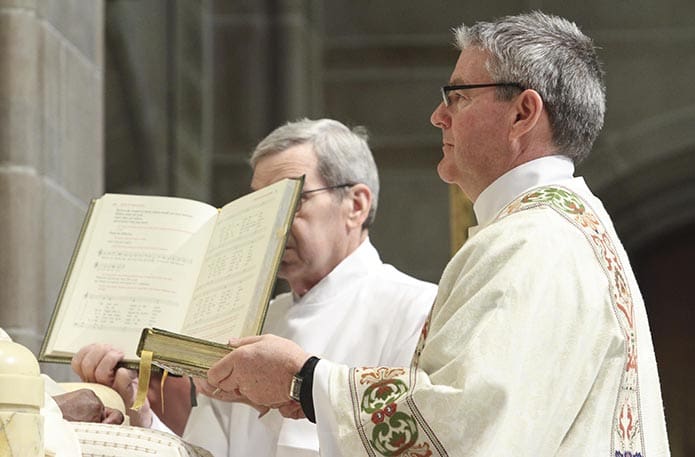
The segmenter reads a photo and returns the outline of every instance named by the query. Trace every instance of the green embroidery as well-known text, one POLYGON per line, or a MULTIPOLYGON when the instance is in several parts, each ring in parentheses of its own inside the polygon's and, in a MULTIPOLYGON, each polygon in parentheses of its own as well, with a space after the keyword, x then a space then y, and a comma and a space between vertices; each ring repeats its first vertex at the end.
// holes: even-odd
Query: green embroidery
POLYGON ((384 456, 390 456, 403 455, 404 451, 412 447, 416 442, 418 438, 418 431, 417 426, 413 417, 402 412, 395 411, 396 406, 394 403, 393 410, 389 413, 385 413, 392 415, 388 419, 376 424, 372 431, 372 438, 370 442, 375 450, 384 456))
POLYGON ((376 411, 384 408, 390 404, 395 402, 407 392, 408 388, 406 384, 399 379, 384 379, 372 385, 365 390, 362 401, 362 409, 364 413, 372 414, 376 411))
POLYGON ((416 442, 418 435, 417 425, 412 417, 402 412, 397 411, 397 400, 408 392, 408 387, 402 380, 395 378, 381 380, 369 386, 365 391, 362 398, 362 411, 371 415, 371 420, 375 425, 372 431, 372 437, 370 441, 375 450, 385 456, 399 455, 406 449, 412 446, 416 442))
POLYGON ((521 210, 527 209, 542 205, 548 205, 565 215, 571 220, 579 224, 580 228, 589 229, 589 234, 594 235, 603 229, 600 222, 594 213, 590 210, 579 196, 565 188, 557 187, 543 187, 531 191, 512 202, 503 209, 497 218, 498 219, 521 210))
POLYGON ((425 457, 433 456, 428 440, 419 440, 420 432, 415 418, 404 403, 400 405, 405 411, 398 411, 399 405, 398 401, 408 394, 407 371, 402 368, 377 367, 373 368, 354 369, 352 379, 360 381, 351 386, 354 399, 361 390, 359 411, 361 415, 362 430, 367 435, 360 433, 366 448, 374 451, 382 456, 425 457))
POLYGON ((550 187, 546 188, 543 188, 528 194, 522 198, 522 203, 535 202, 550 202, 564 211, 571 214, 583 214, 585 211, 585 207, 582 201, 574 194, 566 190, 559 188, 550 187))

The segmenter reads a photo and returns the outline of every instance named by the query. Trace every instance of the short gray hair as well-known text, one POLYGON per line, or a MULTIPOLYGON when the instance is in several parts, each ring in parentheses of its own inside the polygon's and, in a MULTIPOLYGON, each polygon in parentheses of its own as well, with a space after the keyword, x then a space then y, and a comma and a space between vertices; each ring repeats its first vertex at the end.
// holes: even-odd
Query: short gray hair
POLYGON ((363 224, 364 229, 372 225, 376 215, 379 191, 379 180, 377 168, 371 151, 367 142, 368 137, 366 129, 362 127, 349 128, 340 122, 332 119, 321 119, 317 120, 301 119, 278 127, 261 141, 250 156, 250 164, 254 169, 259 160, 267 156, 276 154, 294 146, 307 143, 311 145, 318 159, 317 168, 318 173, 328 187, 348 183, 356 184, 361 182, 371 189, 372 197, 371 205, 367 218, 363 224))
MULTIPOLYGON (((495 82, 517 82, 525 89, 533 89, 539 93, 548 112, 555 145, 559 148, 558 152, 578 163, 588 155, 603 125, 605 110, 605 92, 604 73, 591 39, 582 33, 576 24, 565 19, 535 11, 515 16, 507 16, 491 22, 480 22, 469 27, 462 25, 454 30, 456 48, 462 50, 468 47, 479 47, 491 54, 487 68, 495 82)), ((514 88, 498 88, 498 97, 509 100, 514 93, 514 88)))

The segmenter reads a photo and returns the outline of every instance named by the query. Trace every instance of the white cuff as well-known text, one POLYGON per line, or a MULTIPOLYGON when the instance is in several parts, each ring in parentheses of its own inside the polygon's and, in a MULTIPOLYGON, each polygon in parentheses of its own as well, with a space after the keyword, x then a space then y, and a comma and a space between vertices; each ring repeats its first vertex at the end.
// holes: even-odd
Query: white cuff
POLYGON ((317 430, 319 439, 320 455, 327 456, 341 457, 342 455, 338 447, 337 438, 337 424, 330 399, 330 377, 333 369, 347 368, 322 358, 315 367, 313 381, 313 388, 312 390, 316 419, 317 430))
POLYGON ((152 422, 149 428, 151 429, 169 433, 173 435, 176 435, 166 424, 162 422, 158 416, 153 412, 152 413, 152 422))

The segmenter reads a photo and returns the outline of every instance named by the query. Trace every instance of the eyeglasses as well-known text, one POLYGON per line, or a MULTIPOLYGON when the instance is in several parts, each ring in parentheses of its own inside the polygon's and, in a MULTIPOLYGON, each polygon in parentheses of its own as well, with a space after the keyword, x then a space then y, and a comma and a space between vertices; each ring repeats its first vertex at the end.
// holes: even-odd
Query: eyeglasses
POLYGON ((311 194, 322 191, 333 190, 341 188, 345 188, 355 186, 355 183, 344 183, 341 184, 329 186, 308 190, 302 191, 300 194, 300 199, 297 205, 296 211, 300 210, 304 201, 306 200, 308 195, 311 194))
POLYGON ((445 85, 440 88, 441 93, 443 102, 446 107, 450 106, 451 102, 449 98, 449 92, 457 90, 462 90, 479 88, 488 87, 516 87, 519 89, 524 89, 519 83, 505 82, 501 83, 489 83, 477 84, 455 85, 445 85))

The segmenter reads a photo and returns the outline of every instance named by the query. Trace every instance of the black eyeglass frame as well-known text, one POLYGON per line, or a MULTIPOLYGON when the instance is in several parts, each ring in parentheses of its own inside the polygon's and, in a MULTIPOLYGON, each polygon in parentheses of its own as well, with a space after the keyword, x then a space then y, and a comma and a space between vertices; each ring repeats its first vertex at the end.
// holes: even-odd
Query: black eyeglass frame
POLYGON ((515 87, 519 89, 523 90, 523 86, 519 83, 507 82, 502 82, 500 83, 488 83, 476 84, 454 85, 446 85, 441 87, 440 90, 442 97, 444 105, 448 107, 451 103, 448 96, 448 92, 456 90, 462 90, 479 88, 490 87, 515 87))
POLYGON ((345 183, 313 189, 307 190, 300 192, 300 199, 297 205, 296 209, 298 212, 301 208, 303 202, 306 198, 307 195, 320 191, 333 190, 341 188, 352 187, 356 185, 355 183, 345 183))

